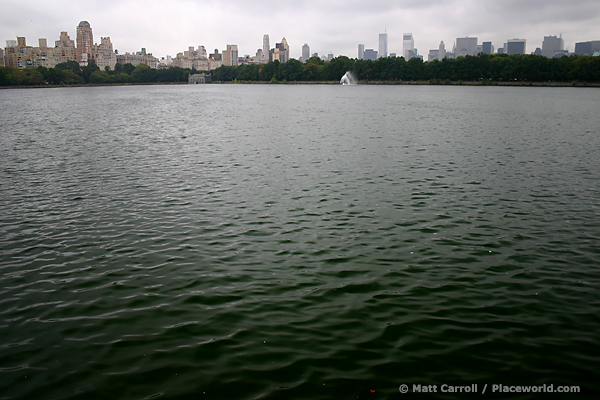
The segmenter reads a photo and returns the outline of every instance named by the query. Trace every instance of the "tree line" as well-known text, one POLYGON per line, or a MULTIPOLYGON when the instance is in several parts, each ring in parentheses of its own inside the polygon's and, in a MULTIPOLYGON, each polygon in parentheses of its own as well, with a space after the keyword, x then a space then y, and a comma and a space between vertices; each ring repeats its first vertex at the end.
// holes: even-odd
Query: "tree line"
POLYGON ((136 66, 129 64, 116 64, 114 71, 107 68, 103 71, 92 61, 86 66, 81 66, 74 60, 59 64, 52 68, 41 67, 20 70, 12 67, 0 67, 0 86, 35 86, 48 84, 53 85, 103 84, 150 83, 168 83, 187 82, 189 74, 199 72, 194 69, 186 69, 175 67, 164 69, 153 69, 143 63, 136 66))
POLYGON ((551 58, 535 55, 513 55, 499 54, 491 55, 481 54, 477 56, 467 56, 454 59, 446 58, 441 61, 437 60, 425 62, 418 58, 413 58, 407 61, 402 57, 388 57, 371 60, 351 59, 343 55, 326 62, 314 56, 305 63, 292 59, 285 63, 273 61, 266 64, 233 66, 222 66, 212 72, 212 81, 260 81, 264 82, 303 81, 339 81, 346 71, 353 71, 361 82, 375 82, 426 81, 433 83, 441 83, 449 81, 540 82, 600 82, 600 57, 579 56, 575 55, 561 58, 551 58))
MULTIPOLYGON (((600 82, 600 57, 579 56, 575 55, 559 58, 550 58, 534 55, 481 54, 477 56, 469 56, 425 62, 418 58, 413 58, 407 61, 402 57, 388 57, 375 60, 359 60, 341 56, 326 62, 314 56, 305 63, 292 59, 285 63, 274 61, 263 64, 246 64, 238 66, 223 66, 211 71, 213 82, 243 81, 248 82, 304 82, 339 81, 346 71, 353 71, 361 82, 381 82, 426 81, 430 83, 443 83, 453 81, 512 82, 600 82)), ((8 67, 0 67, 0 86, 39 85, 50 84, 55 85, 123 83, 168 83, 187 82, 188 75, 199 72, 194 69, 186 69, 175 67, 164 69, 152 69, 146 65, 116 64, 115 69, 102 71, 93 63, 83 67, 73 60, 49 69, 44 67, 21 70, 8 67)))

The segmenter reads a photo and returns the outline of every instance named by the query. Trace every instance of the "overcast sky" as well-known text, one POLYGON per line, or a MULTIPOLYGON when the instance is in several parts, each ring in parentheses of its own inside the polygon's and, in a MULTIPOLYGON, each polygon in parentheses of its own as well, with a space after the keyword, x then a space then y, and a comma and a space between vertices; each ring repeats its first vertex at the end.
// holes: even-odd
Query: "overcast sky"
POLYGON ((122 53, 139 51, 143 46, 157 57, 174 56, 192 46, 204 45, 210 53, 217 47, 221 52, 228 44, 238 44, 239 54, 255 54, 262 45, 263 34, 269 34, 271 48, 285 36, 290 46, 290 57, 299 58, 304 43, 309 44, 311 53, 357 56, 358 43, 378 51, 378 35, 386 30, 389 36, 389 52, 402 55, 402 34, 412 32, 419 53, 425 56, 443 40, 449 51, 457 37, 478 37, 478 42, 491 41, 497 50, 510 38, 523 38, 527 40, 527 54, 541 46, 544 36, 562 34, 566 49, 573 51, 576 42, 600 39, 600 0, 342 0, 297 0, 291 1, 257 0, 53 0, 0 0, 0 44, 3 48, 6 40, 24 36, 28 45, 37 46, 39 38, 46 38, 51 46, 59 37, 61 31, 67 31, 72 40, 76 40, 76 26, 84 19, 91 24, 95 42, 100 43, 100 37, 109 36, 115 49, 122 53))

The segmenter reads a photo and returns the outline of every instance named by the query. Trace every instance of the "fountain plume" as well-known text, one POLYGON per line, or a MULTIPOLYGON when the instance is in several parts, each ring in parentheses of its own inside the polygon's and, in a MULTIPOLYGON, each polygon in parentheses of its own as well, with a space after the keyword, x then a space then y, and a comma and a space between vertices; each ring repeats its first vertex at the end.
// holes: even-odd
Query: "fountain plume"
POLYGON ((340 84, 345 85, 356 85, 357 83, 357 79, 355 75, 355 74, 350 71, 347 71, 341 79, 340 82, 340 84))

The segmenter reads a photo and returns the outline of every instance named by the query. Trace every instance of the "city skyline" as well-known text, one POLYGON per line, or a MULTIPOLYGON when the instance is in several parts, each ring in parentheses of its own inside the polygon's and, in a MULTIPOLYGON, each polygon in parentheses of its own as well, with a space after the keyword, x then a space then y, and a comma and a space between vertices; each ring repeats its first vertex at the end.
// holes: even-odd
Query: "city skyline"
POLYGON ((237 45, 240 55, 255 55, 257 50, 263 47, 262 39, 265 32, 276 42, 285 36, 290 46, 290 57, 300 59, 304 42, 310 45, 311 53, 343 55, 356 59, 358 43, 365 44, 365 48, 378 49, 378 35, 387 31, 388 53, 403 54, 403 33, 413 32, 418 53, 426 56, 430 49, 437 49, 442 40, 450 50, 457 37, 478 37, 479 42, 491 42, 497 50, 511 38, 526 38, 528 53, 541 46, 544 36, 562 34, 565 50, 574 51, 575 42, 600 40, 600 2, 588 0, 573 1, 568 4, 562 1, 529 1, 524 3, 512 0, 502 0, 482 4, 472 1, 431 0, 418 3, 407 0, 395 2, 376 1, 366 4, 352 0, 342 2, 334 1, 323 4, 310 0, 301 1, 283 7, 271 0, 264 0, 251 3, 235 1, 220 2, 175 0, 170 3, 123 0, 117 3, 92 0, 83 4, 72 1, 57 1, 46 4, 24 0, 16 4, 5 0, 0 0, 3 12, 0 18, 0 41, 15 40, 17 36, 27 38, 29 44, 45 37, 50 44, 59 39, 61 31, 66 31, 74 38, 79 21, 89 21, 94 30, 94 37, 110 37, 115 48, 121 53, 139 51, 142 47, 157 57, 173 56, 189 47, 203 45, 210 51, 216 48, 222 51, 228 43, 237 45), (290 22, 290 15, 294 15, 294 19, 303 23, 290 22))

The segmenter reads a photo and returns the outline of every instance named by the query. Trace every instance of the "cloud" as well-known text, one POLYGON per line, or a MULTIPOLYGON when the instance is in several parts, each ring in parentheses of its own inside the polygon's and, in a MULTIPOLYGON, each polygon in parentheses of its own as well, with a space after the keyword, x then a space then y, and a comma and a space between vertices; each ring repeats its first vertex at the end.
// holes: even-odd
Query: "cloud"
POLYGON ((475 36, 481 41, 492 41, 497 49, 508 39, 517 37, 527 39, 529 52, 540 46, 544 35, 557 35, 562 33, 567 46, 573 49, 576 41, 600 39, 600 3, 596 0, 573 0, 569 2, 554 0, 497 0, 493 1, 457 0, 342 0, 298 0, 290 3, 272 0, 256 0, 251 2, 238 0, 178 0, 164 1, 118 0, 98 0, 76 1, 56 0, 52 2, 0 0, 0 41, 25 35, 29 44, 36 44, 39 37, 46 38, 50 44, 58 39, 61 31, 67 31, 73 40, 76 36, 76 26, 82 19, 90 22, 97 43, 101 36, 110 36, 115 48, 122 52, 134 52, 143 47, 157 56, 175 55, 191 46, 203 45, 211 52, 216 48, 223 50, 226 44, 237 44, 241 54, 254 54, 262 45, 262 36, 266 33, 270 35, 271 47, 285 36, 291 47, 291 57, 300 58, 302 45, 308 42, 312 52, 341 54, 357 57, 357 44, 362 43, 368 48, 378 48, 378 34, 386 30, 389 36, 389 51, 401 54, 402 50, 402 33, 412 31, 418 51, 426 56, 429 49, 437 48, 442 39, 450 49, 456 37, 475 36))

